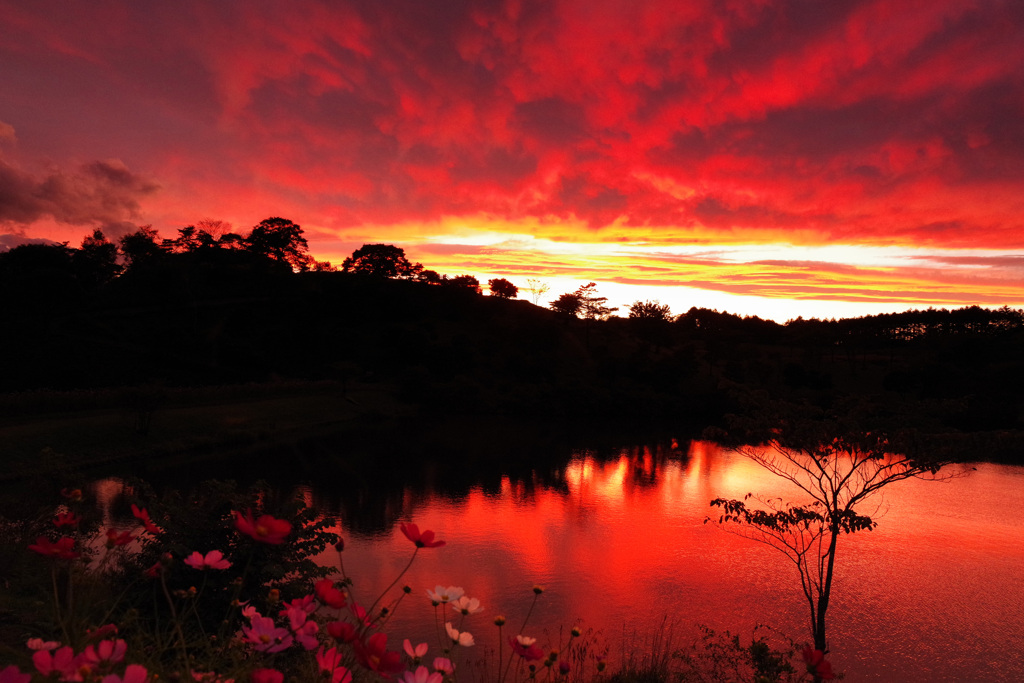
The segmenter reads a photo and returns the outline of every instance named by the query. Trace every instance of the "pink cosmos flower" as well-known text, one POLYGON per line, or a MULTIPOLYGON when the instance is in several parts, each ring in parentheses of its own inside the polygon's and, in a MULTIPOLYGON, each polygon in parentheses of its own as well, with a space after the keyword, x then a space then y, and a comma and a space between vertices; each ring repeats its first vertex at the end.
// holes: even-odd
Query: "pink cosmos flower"
POLYGON ((118 634, 118 629, 116 625, 111 623, 92 629, 87 629, 86 634, 89 640, 94 642, 104 638, 109 635, 114 635, 118 634))
POLYGON ((314 621, 308 620, 308 615, 302 608, 289 608, 286 613, 289 620, 289 624, 295 639, 306 650, 313 650, 319 644, 316 635, 319 631, 319 625, 314 621))
POLYGON ((449 676, 454 671, 455 667, 449 658, 442 657, 438 657, 434 659, 433 666, 435 670, 449 676))
POLYGON ((509 642, 514 652, 528 661, 535 661, 544 658, 544 653, 542 649, 535 644, 536 639, 519 635, 514 638, 510 638, 509 642))
POLYGON ((314 587, 314 591, 317 599, 322 603, 333 608, 343 608, 346 604, 346 599, 344 593, 335 587, 333 581, 327 577, 317 582, 314 587))
POLYGON ((61 680, 68 681, 82 681, 79 671, 80 657, 76 657, 71 647, 66 646, 60 648, 53 652, 42 650, 36 651, 32 657, 33 663, 37 671, 44 676, 55 674, 61 676, 61 680))
POLYGON ((467 632, 460 632, 452 626, 450 622, 446 622, 445 627, 448 635, 455 644, 467 647, 472 646, 475 644, 473 636, 467 632))
POLYGON ((317 662, 321 672, 326 672, 331 674, 331 683, 351 683, 352 676, 348 669, 340 664, 343 659, 343 655, 337 651, 337 647, 333 647, 326 651, 321 646, 316 655, 317 662))
POLYGON ((204 556, 197 551, 195 551, 188 557, 184 561, 185 564, 198 570, 213 569, 227 569, 231 567, 232 563, 224 558, 222 552, 218 550, 211 550, 204 556))
POLYGON ((288 629, 276 627, 272 618, 255 615, 251 619, 251 625, 242 627, 246 642, 250 643, 254 649, 261 652, 274 653, 282 651, 291 646, 294 638, 288 629))
POLYGON ((360 640, 354 641, 354 648, 357 661, 367 668, 389 677, 404 669, 399 652, 386 651, 387 637, 385 633, 375 633, 364 642, 360 640))
POLYGON ((56 641, 44 641, 40 638, 30 638, 25 645, 30 649, 35 651, 38 650, 45 650, 49 651, 60 647, 60 643, 56 641))
POLYGON ((434 540, 434 531, 428 530, 420 531, 417 524, 413 523, 403 523, 399 525, 402 533, 419 548, 428 548, 441 547, 447 543, 442 540, 434 540))
POLYGON ((464 595, 464 589, 460 587, 450 586, 446 588, 438 584, 433 591, 428 589, 427 593, 432 602, 439 603, 447 603, 450 601, 456 600, 464 595))
POLYGON ((428 649, 428 643, 421 643, 414 648, 408 638, 403 641, 403 648, 410 658, 417 662, 425 655, 428 649))
POLYGON ((831 663, 825 660, 823 652, 808 645, 802 650, 802 656, 807 667, 808 673, 822 680, 831 680, 835 678, 834 674, 831 667, 831 663))
POLYGON ((41 555, 57 559, 70 560, 80 557, 80 553, 74 550, 75 540, 70 537, 63 537, 52 543, 48 538, 41 536, 37 538, 36 543, 28 546, 29 549, 41 555))
POLYGON ((451 603, 453 610, 464 615, 475 614, 481 612, 483 609, 480 604, 479 599, 474 598, 470 598, 466 596, 462 596, 451 603))
POLYGON ((131 664, 126 667, 125 672, 123 677, 112 674, 105 676, 100 683, 146 683, 149 679, 147 669, 141 665, 135 664, 131 664))
POLYGON ((265 514, 254 520, 250 508, 244 517, 240 512, 235 511, 235 526, 239 532, 249 536, 257 541, 270 544, 282 544, 292 529, 291 523, 265 514))
POLYGON ((31 679, 31 674, 27 673, 23 673, 15 665, 10 665, 0 671, 0 683, 29 683, 31 679))
POLYGON ((258 669, 253 671, 251 678, 251 683, 283 683, 284 679, 283 673, 273 669, 258 669))
POLYGON ((357 603, 353 602, 349 607, 352 614, 366 627, 373 627, 373 620, 371 617, 363 607, 357 603))
POLYGON ((82 518, 78 515, 72 512, 59 512, 53 520, 55 527, 60 528, 66 527, 77 528, 82 518))
POLYGON ((357 637, 357 632, 355 626, 350 623, 342 621, 329 622, 327 626, 327 631, 330 636, 338 642, 349 643, 353 642, 357 637))
POLYGON ((285 602, 283 608, 280 613, 281 616, 285 616, 288 610, 293 608, 301 610, 308 614, 313 613, 318 607, 314 594, 308 594, 300 598, 285 602))
POLYGON ((127 647, 126 642, 122 639, 115 640, 105 640, 101 641, 95 645, 89 645, 86 649, 83 654, 84 661, 94 665, 105 664, 115 664, 123 661, 127 647))
POLYGON ((153 523, 146 508, 140 508, 136 505, 132 503, 131 508, 134 517, 135 517, 142 522, 147 532, 155 535, 159 534, 163 531, 153 523))
POLYGON ((419 666, 415 672, 405 671, 401 679, 405 683, 441 683, 443 679, 443 674, 436 672, 430 674, 425 666, 419 666))

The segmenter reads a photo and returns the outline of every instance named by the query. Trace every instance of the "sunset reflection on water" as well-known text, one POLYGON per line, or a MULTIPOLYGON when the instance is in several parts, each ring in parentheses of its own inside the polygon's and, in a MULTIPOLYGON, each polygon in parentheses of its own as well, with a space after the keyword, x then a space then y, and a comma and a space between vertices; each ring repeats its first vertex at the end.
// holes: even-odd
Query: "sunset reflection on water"
MULTIPOLYGON (((465 653, 472 661, 493 656, 498 643, 494 616, 506 616, 505 636, 518 632, 533 599, 534 584, 546 587, 524 631, 548 647, 564 641, 570 628, 594 629, 587 638, 592 652, 607 649, 611 663, 631 648, 643 648, 648 636, 667 619, 674 627, 676 646, 688 646, 697 637, 696 623, 741 634, 747 643, 754 625, 766 622, 802 643, 808 635, 807 611, 795 567, 780 552, 718 528, 714 497, 741 498, 751 491, 801 503, 799 492, 740 454, 697 440, 678 449, 667 445, 623 448, 609 455, 586 451, 574 452, 560 468, 501 476, 451 493, 416 481, 375 494, 363 491, 354 503, 324 483, 298 486, 293 495, 341 519, 335 530, 345 538, 344 565, 357 600, 367 606, 406 567, 414 548, 398 529, 399 521, 414 522, 448 542, 443 548, 423 548, 401 582, 412 589, 386 627, 393 649, 405 638, 438 646, 436 625, 462 617, 432 608, 425 592, 437 585, 462 587, 483 604, 484 612, 468 617, 460 628, 474 634, 478 645, 465 653)), ((971 475, 940 482, 913 480, 895 483, 862 508, 880 522, 875 530, 841 537, 829 619, 830 660, 853 681, 1020 681, 1024 676, 1024 523, 1016 511, 1024 507, 1024 467, 978 463, 971 475)), ((103 479, 92 485, 104 525, 115 522, 112 510, 127 491, 120 479, 103 479)), ((318 561, 338 567, 338 554, 330 549, 318 561)))
MULTIPOLYGON (((493 617, 502 613, 517 629, 530 605, 534 583, 546 586, 526 633, 555 641, 575 625, 597 629, 612 658, 645 638, 666 616, 677 623, 679 646, 693 641, 696 622, 745 635, 758 623, 769 623, 803 642, 808 619, 795 568, 781 553, 706 523, 710 499, 758 492, 800 500, 775 477, 742 456, 705 442, 693 442, 685 452, 668 448, 631 447, 608 459, 581 451, 548 480, 502 478, 497 488, 472 487, 464 497, 405 492, 402 519, 414 521, 449 541, 444 548, 422 551, 403 581, 414 589, 388 630, 433 642, 434 614, 424 591, 438 584, 460 586, 483 603, 486 612, 469 617, 463 627, 477 637, 476 657, 497 644, 493 617)), ((875 531, 842 537, 830 619, 830 640, 838 670, 851 670, 851 680, 973 680, 984 670, 992 680, 1013 680, 1024 672, 1020 653, 1024 643, 1024 589, 1019 570, 1024 564, 1024 526, 998 511, 1021 501, 1024 468, 981 464, 971 476, 947 482, 908 481, 892 485, 882 500, 885 511, 875 531)), ((343 522, 339 532, 346 536, 345 568, 356 580, 356 593, 370 600, 404 566, 413 548, 397 530, 377 535, 350 534, 343 522)))

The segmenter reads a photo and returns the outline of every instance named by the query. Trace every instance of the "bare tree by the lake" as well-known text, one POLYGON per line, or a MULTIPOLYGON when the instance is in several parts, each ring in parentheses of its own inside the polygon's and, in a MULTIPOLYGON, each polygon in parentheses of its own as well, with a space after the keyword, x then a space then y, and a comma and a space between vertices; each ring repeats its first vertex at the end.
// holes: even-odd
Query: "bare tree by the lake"
POLYGON ((775 548, 783 553, 797 568, 809 612, 814 648, 828 653, 826 621, 836 567, 839 539, 842 535, 876 528, 878 504, 863 514, 865 504, 885 487, 906 479, 946 479, 967 472, 939 473, 950 462, 903 454, 906 448, 880 433, 844 433, 831 425, 818 425, 813 428, 802 427, 799 434, 787 433, 758 446, 737 446, 735 450, 772 473, 794 485, 809 498, 799 503, 748 493, 743 500, 714 499, 710 505, 721 508, 720 524, 730 526, 732 531, 775 548))

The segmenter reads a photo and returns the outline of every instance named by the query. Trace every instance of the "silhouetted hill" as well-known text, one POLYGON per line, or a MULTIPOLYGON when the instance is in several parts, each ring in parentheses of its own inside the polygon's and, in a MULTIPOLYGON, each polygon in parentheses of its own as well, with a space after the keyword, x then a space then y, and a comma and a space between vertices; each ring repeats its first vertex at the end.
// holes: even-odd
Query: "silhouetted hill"
POLYGON ((1020 430, 1024 425, 1020 388, 1024 378, 1024 326, 1021 311, 972 308, 955 311, 920 311, 836 321, 796 320, 785 325, 695 308, 674 320, 632 319, 582 320, 519 301, 483 296, 468 288, 333 272, 294 273, 279 262, 243 251, 173 254, 91 289, 80 285, 60 257, 39 266, 0 269, 0 288, 8 305, 0 348, 0 392, 156 385, 170 387, 329 380, 382 386, 423 415, 508 415, 568 419, 586 417, 665 420, 699 426, 760 403, 784 401, 843 411, 852 404, 883 421, 907 423, 931 431, 1020 430))

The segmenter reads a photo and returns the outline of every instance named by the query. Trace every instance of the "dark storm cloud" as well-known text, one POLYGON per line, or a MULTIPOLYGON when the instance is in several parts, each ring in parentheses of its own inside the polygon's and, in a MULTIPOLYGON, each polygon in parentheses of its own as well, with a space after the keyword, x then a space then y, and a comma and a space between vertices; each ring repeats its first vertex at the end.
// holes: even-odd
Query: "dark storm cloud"
POLYGON ((0 157, 0 226, 11 232, 46 217, 65 224, 89 226, 94 225, 106 228, 114 235, 121 234, 132 227, 129 220, 139 215, 139 200, 152 194, 159 188, 156 184, 137 175, 117 160, 97 161, 83 165, 73 171, 51 170, 41 175, 33 175, 5 162, 0 157))

